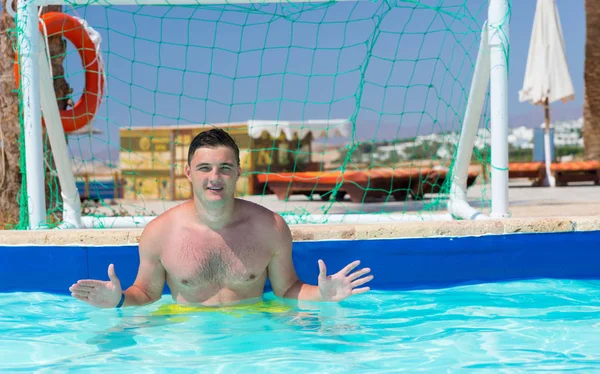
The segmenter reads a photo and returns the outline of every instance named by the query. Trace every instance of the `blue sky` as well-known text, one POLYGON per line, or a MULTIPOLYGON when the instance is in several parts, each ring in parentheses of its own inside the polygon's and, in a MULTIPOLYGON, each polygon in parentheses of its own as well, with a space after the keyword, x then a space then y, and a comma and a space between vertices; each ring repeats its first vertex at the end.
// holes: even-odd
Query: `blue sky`
MULTIPOLYGON (((478 47, 479 29, 487 17, 487 5, 475 0, 421 0, 422 5, 441 6, 439 13, 422 6, 415 9, 414 2, 400 2, 388 12, 381 2, 343 3, 332 5, 300 5, 264 6, 252 13, 231 5, 225 13, 222 7, 87 7, 75 11, 102 35, 102 50, 108 76, 108 93, 93 125, 105 133, 94 138, 96 157, 103 158, 108 150, 118 146, 118 129, 129 126, 241 121, 249 119, 289 120, 356 117, 358 127, 357 134, 360 139, 392 139, 426 133, 459 129, 478 47), (376 41, 371 40, 376 26, 379 32, 376 41)), ((543 119, 543 109, 517 100, 522 85, 536 0, 512 1, 510 33, 509 114, 511 126, 537 126, 543 119)), ((554 119, 576 118, 582 113, 585 30, 584 1, 557 0, 576 97, 575 102, 552 104, 554 119)), ((81 63, 71 46, 67 64, 68 78, 78 96, 83 85, 81 63)), ((72 149, 88 158, 89 141, 80 137, 71 141, 72 149)))

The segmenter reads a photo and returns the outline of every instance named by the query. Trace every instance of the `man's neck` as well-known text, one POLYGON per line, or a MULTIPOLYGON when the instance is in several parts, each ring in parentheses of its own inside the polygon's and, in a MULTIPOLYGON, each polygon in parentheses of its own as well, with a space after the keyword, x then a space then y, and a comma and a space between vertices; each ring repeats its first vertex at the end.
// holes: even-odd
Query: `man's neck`
POLYGON ((211 203, 203 202, 196 197, 193 202, 196 215, 199 221, 212 229, 217 230, 227 226, 232 220, 235 203, 235 199, 224 203, 223 202, 211 203))

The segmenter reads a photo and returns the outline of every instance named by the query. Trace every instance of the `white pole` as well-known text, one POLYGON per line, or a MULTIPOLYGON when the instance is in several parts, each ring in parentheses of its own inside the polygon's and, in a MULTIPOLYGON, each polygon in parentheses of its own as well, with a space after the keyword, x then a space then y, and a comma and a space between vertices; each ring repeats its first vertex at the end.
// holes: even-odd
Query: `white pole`
POLYGON ((490 91, 491 127, 492 207, 491 218, 502 218, 510 216, 508 209, 508 81, 509 31, 509 9, 507 0, 490 0, 488 12, 491 74, 490 91))
POLYGON ((489 85, 490 73, 490 65, 487 23, 485 23, 482 30, 481 39, 465 114, 452 174, 452 182, 448 204, 448 211, 455 217, 468 220, 486 219, 489 218, 479 211, 470 206, 467 200, 467 186, 468 172, 474 144, 477 133, 480 118, 483 111, 485 96, 489 85))
POLYGON ((544 134, 544 146, 545 162, 545 166, 546 176, 543 182, 544 185, 554 187, 556 186, 556 180, 552 174, 551 167, 552 162, 551 153, 551 142, 550 133, 549 129, 545 129, 544 134))
POLYGON ((56 167, 59 180, 63 206, 63 228, 77 228, 81 227, 81 214, 80 197, 73 174, 67 144, 54 89, 51 71, 50 62, 47 57, 48 51, 46 47, 45 38, 38 32, 41 53, 39 55, 39 65, 40 93, 41 105, 52 152, 56 167))
POLYGON ((548 186, 555 187, 556 183, 555 179, 551 172, 551 164, 553 160, 551 158, 551 150, 550 127, 550 114, 549 101, 546 97, 544 104, 545 114, 544 143, 545 165, 546 175, 543 184, 548 186))
POLYGON ((37 6, 25 0, 19 0, 17 25, 23 29, 18 34, 18 41, 21 72, 21 86, 23 109, 25 154, 27 189, 27 197, 29 217, 29 229, 35 229, 45 227, 46 208, 45 203, 44 163, 41 120, 38 71, 37 67, 39 48, 39 35, 37 6))

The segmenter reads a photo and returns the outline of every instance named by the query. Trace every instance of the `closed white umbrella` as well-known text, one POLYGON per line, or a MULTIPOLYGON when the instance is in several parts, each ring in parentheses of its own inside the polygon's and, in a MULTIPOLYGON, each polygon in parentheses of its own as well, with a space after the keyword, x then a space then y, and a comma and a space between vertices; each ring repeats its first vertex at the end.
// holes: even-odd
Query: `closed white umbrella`
POLYGON ((519 94, 520 102, 528 101, 535 105, 543 104, 545 111, 545 134, 544 139, 546 172, 547 178, 546 183, 555 187, 555 182, 550 173, 550 135, 549 131, 550 117, 549 104, 559 100, 566 102, 574 99, 574 90, 568 68, 561 25, 557 8, 554 0, 537 0, 536 10, 530 43, 523 87, 519 94))

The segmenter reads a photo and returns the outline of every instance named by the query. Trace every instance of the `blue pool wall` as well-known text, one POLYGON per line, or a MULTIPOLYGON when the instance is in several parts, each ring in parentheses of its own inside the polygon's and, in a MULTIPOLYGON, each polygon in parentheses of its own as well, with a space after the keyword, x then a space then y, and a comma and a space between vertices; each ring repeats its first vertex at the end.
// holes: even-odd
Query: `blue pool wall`
MULTIPOLYGON (((439 288, 467 284, 541 278, 574 279, 600 279, 600 231, 490 235, 475 237, 448 237, 356 240, 300 241, 293 243, 293 258, 298 275, 304 282, 316 284, 318 273, 318 259, 323 259, 327 265, 329 274, 336 272, 355 259, 362 261, 361 267, 369 267, 375 278, 369 283, 373 289, 386 290, 397 290, 439 288)), ((129 287, 135 279, 139 262, 137 245, 116 246, 69 245, 0 245, 1 260, 0 265, 0 292, 12 292, 19 291, 69 294, 68 288, 79 279, 108 279, 107 270, 109 264, 114 262, 116 272, 124 288, 129 287)), ((169 289, 165 286, 164 294, 169 294, 169 289)), ((265 290, 270 291, 268 283, 265 290)))

